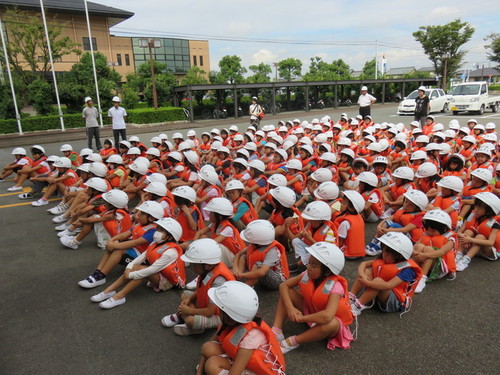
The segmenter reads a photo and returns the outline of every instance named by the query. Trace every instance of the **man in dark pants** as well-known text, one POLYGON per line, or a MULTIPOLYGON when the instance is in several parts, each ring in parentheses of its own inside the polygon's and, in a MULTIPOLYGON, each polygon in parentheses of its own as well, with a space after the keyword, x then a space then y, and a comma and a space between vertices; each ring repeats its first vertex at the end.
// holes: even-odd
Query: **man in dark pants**
POLYGON ((361 93, 358 99, 359 110, 359 114, 364 118, 368 115, 372 116, 371 115, 371 105, 375 103, 376 102, 376 98, 369 94, 368 93, 368 89, 365 85, 361 89, 361 93))
POLYGON ((426 90, 425 86, 420 86, 418 89, 418 96, 415 100, 416 106, 415 104, 414 119, 415 121, 419 121, 421 128, 423 128, 425 124, 427 115, 430 111, 430 101, 428 96, 426 95, 425 90, 426 90))
POLYGON ((95 140, 97 151, 101 150, 100 133, 99 125, 97 121, 98 111, 93 105, 92 98, 86 97, 85 99, 86 107, 83 109, 82 114, 86 127, 87 136, 88 142, 88 148, 93 149, 92 144, 94 137, 95 140))
POLYGON ((108 112, 108 116, 112 118, 112 126, 115 145, 119 145, 119 139, 121 135, 122 140, 127 140, 126 135, 126 123, 127 113, 125 109, 120 106, 120 99, 118 96, 114 96, 112 100, 113 102, 113 107, 110 108, 108 112))

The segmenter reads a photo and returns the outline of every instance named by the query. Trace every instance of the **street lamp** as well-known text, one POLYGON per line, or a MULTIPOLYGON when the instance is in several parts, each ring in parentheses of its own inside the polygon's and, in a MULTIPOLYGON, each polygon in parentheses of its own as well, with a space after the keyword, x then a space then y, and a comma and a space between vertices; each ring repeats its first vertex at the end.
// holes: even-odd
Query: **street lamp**
POLYGON ((154 63, 152 51, 153 48, 161 48, 161 40, 156 39, 141 38, 139 41, 139 46, 142 48, 149 48, 150 64, 152 82, 153 100, 154 108, 158 110, 158 103, 156 87, 156 82, 154 68, 154 63))
POLYGON ((447 76, 448 60, 451 57, 449 52, 448 52, 443 55, 444 63, 444 69, 443 79, 442 81, 443 85, 442 89, 446 91, 447 85, 447 76))
POLYGON ((278 65, 280 65, 276 62, 273 62, 273 66, 275 67, 275 82, 279 81, 278 80, 278 65))

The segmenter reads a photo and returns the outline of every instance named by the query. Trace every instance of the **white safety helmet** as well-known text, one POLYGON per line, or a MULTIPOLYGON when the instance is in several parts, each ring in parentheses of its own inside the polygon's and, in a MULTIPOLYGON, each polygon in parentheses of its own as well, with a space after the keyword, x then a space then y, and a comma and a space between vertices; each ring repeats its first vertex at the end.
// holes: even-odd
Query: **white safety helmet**
POLYGON ((298 142, 299 146, 304 145, 312 145, 312 140, 310 138, 306 137, 301 137, 303 138, 300 138, 298 142))
POLYGON ((89 168, 89 172, 93 174, 98 177, 104 178, 108 173, 108 169, 106 165, 104 163, 98 162, 91 162, 89 168))
POLYGON ((141 157, 137 157, 134 161, 136 163, 141 163, 147 165, 149 168, 150 162, 151 164, 150 160, 145 157, 139 156, 141 157))
POLYGON ((175 240, 175 241, 179 241, 182 236, 182 231, 183 233, 182 226, 174 219, 169 217, 167 218, 164 217, 154 222, 157 226, 162 228, 170 234, 175 240))
POLYGON ((178 151, 181 152, 185 151, 190 150, 193 148, 190 139, 188 143, 188 141, 184 141, 180 143, 178 147, 178 151))
POLYGON ((84 148, 80 151, 79 155, 82 157, 84 157, 93 153, 92 149, 88 148, 84 148))
POLYGON ((129 168, 133 171, 141 175, 143 175, 147 174, 149 166, 144 163, 134 161, 130 166, 129 168))
POLYGON ((282 174, 277 173, 279 174, 274 174, 269 177, 267 181, 269 185, 277 187, 278 186, 285 186, 287 185, 287 181, 286 177, 282 174))
POLYGON ((493 193, 489 192, 482 192, 475 195, 474 194, 475 199, 478 199, 490 207, 493 211, 496 216, 500 213, 500 198, 493 193))
POLYGON ((143 190, 152 194, 162 197, 166 196, 167 192, 167 188, 165 184, 161 182, 157 181, 153 182, 150 182, 143 190))
POLYGON ((438 172, 437 168, 434 163, 426 162, 420 165, 416 172, 415 177, 420 178, 425 178, 433 176, 437 174, 438 172))
POLYGON ((486 141, 493 142, 497 142, 498 140, 498 138, 496 134, 494 133, 488 133, 483 135, 483 139, 486 141))
POLYGON ((339 275, 341 272, 345 264, 345 258, 343 252, 334 244, 327 242, 317 242, 312 245, 305 248, 307 252, 308 252, 315 258, 324 265, 335 275, 339 275))
POLYGON ((338 146, 347 146, 347 147, 351 146, 352 142, 349 138, 340 138, 338 142, 337 143, 338 146))
POLYGON ((460 127, 459 130, 459 132, 462 132, 467 135, 470 135, 471 130, 467 127, 460 127))
POLYGON ((472 136, 468 135, 464 137, 463 137, 462 141, 464 142, 468 142, 474 145, 475 143, 476 145, 476 138, 472 136))
POLYGON ((347 190, 343 192, 343 194, 344 198, 350 201, 357 213, 361 213, 364 209, 365 205, 365 201, 362 195, 356 191, 352 190, 347 190))
POLYGON ((407 261, 412 256, 413 250, 413 244, 410 238, 404 234, 399 232, 388 232, 380 237, 379 241, 398 253, 401 254, 407 261))
POLYGON ((327 181, 331 181, 333 177, 332 171, 326 168, 319 168, 311 174, 311 178, 316 181, 321 183, 327 181))
POLYGON ((172 135, 172 139, 183 139, 183 135, 179 132, 177 132, 172 135))
POLYGON ((167 179, 164 174, 158 173, 152 173, 146 177, 146 181, 147 181, 150 183, 155 182, 159 182, 165 185, 166 185, 167 181, 167 179))
POLYGON ((444 211, 440 209, 433 209, 435 210, 428 211, 423 217, 423 221, 433 221, 446 225, 450 230, 452 226, 452 221, 450 215, 444 211))
POLYGON ((382 146, 380 143, 376 142, 371 142, 367 147, 367 149, 372 151, 377 152, 379 153, 383 151, 382 146))
POLYGON ((349 156, 353 159, 355 158, 355 154, 353 150, 349 148, 348 148, 341 150, 341 154, 344 154, 349 156))
POLYGON ((127 151, 127 155, 141 155, 141 150, 137 147, 132 147, 127 151))
POLYGON ((206 168, 206 166, 203 166, 198 173, 198 177, 206 182, 211 185, 217 185, 219 178, 217 174, 213 168, 206 168))
POLYGON ((441 144, 436 143, 432 142, 433 143, 430 143, 425 146, 425 150, 426 152, 431 151, 441 151, 442 149, 442 148, 441 144))
POLYGON ((337 159, 336 154, 332 152, 325 152, 320 156, 320 160, 325 160, 331 163, 336 163, 337 159))
POLYGON ((112 102, 115 102, 120 103, 121 101, 121 99, 117 96, 115 96, 112 98, 112 102))
POLYGON ((428 203, 429 203, 428 198, 422 191, 413 189, 415 190, 406 191, 406 192, 402 195, 423 211, 427 207, 428 203))
POLYGON ((131 143, 125 140, 123 140, 118 144, 121 145, 122 145, 129 149, 132 147, 131 143))
POLYGON ((190 151, 184 151, 184 153, 183 153, 188 162, 192 164, 193 165, 197 165, 199 161, 199 157, 196 151, 188 150, 190 151))
POLYGON ((111 155, 106 159, 106 163, 121 164, 123 164, 123 159, 120 155, 114 154, 112 155, 111 155))
POLYGON ((238 126, 234 125, 232 125, 229 127, 229 131, 231 131, 238 132, 239 130, 238 126))
POLYGON ((451 146, 447 143, 442 143, 441 146, 441 151, 438 153, 441 155, 449 155, 451 151, 451 146))
POLYGON ((109 186, 107 182, 103 179, 99 177, 95 177, 88 179, 85 183, 86 186, 103 193, 107 192, 109 190, 109 186))
POLYGON ((88 103, 87 102, 92 100, 92 98, 88 96, 86 98, 85 96, 84 103, 88 103))
POLYGON ((327 151, 325 152, 331 152, 332 150, 332 145, 330 143, 324 142, 325 143, 321 143, 319 147, 320 148, 322 147, 323 148, 327 151))
POLYGON ((438 183, 437 181, 437 186, 438 186, 449 189, 458 193, 462 193, 464 187, 464 183, 463 182, 459 177, 455 176, 444 176, 438 183))
POLYGON ((392 177, 397 178, 413 181, 415 176, 414 172, 411 168, 402 166, 404 167, 399 167, 392 173, 392 177))
POLYGON ((314 138, 314 142, 319 143, 319 144, 327 142, 328 139, 326 134, 324 133, 320 133, 314 138))
POLYGON ((302 170, 302 163, 297 159, 292 159, 287 162, 286 167, 288 169, 298 170, 302 170))
POLYGON ((329 201, 337 199, 339 195, 339 189, 338 185, 334 182, 330 181, 326 181, 326 182, 321 183, 318 187, 314 192, 314 196, 319 199, 325 200, 329 200, 329 201))
POLYGON ((160 157, 160 150, 157 148, 151 147, 153 148, 149 148, 146 152, 147 155, 152 155, 156 157, 160 157))
MULTIPOLYGON (((85 163, 81 164, 81 165, 77 167, 77 171, 82 171, 88 173, 89 173, 89 171, 90 163, 85 163)), ((54 160, 56 161, 59 159, 54 160)))
POLYGON ((492 154, 491 153, 491 149, 487 147, 483 146, 481 146, 481 147, 474 151, 474 155, 478 154, 482 154, 486 155, 491 158, 492 154))
POLYGON ((374 173, 366 171, 361 173, 357 176, 356 180, 364 183, 368 185, 376 188, 379 182, 377 177, 374 173))
POLYGON ((388 161, 387 157, 383 156, 379 156, 375 157, 372 164, 381 164, 388 165, 388 161))
POLYGON ((137 207, 137 210, 141 211, 149 215, 158 220, 164 217, 165 212, 162 205, 160 203, 153 201, 146 201, 137 207))
POLYGON ((227 182, 225 189, 226 193, 227 191, 238 190, 244 190, 244 186, 242 182, 239 180, 231 180, 227 182))
POLYGON ((217 213, 224 216, 229 216, 229 217, 233 216, 234 210, 232 203, 227 199, 225 198, 217 197, 210 200, 210 201, 205 208, 206 211, 217 213))
POLYGON ((11 153, 13 155, 25 155, 23 156, 27 155, 26 151, 25 149, 21 147, 17 147, 16 149, 15 147, 11 153))
POLYGON ((191 263, 194 264, 207 264, 214 265, 220 263, 221 261, 222 252, 219 243, 212 239, 208 238, 203 238, 194 241, 189 245, 185 253, 180 258, 187 264, 191 263))
POLYGON ((195 137, 196 135, 196 131, 194 130, 190 130, 187 132, 187 136, 190 137, 195 137))
POLYGON ((155 136, 151 138, 150 143, 155 143, 160 144, 162 143, 162 139, 160 137, 156 136, 155 136))
POLYGON ((73 147, 69 144, 63 144, 60 148, 60 152, 62 152, 73 151, 73 147))
POLYGON ((264 172, 266 168, 265 164, 260 160, 256 159, 254 159, 248 163, 248 167, 251 168, 253 168, 261 172, 264 172))
POLYGON ((288 157, 288 156, 287 152, 283 149, 278 149, 275 151, 275 155, 276 154, 280 155, 283 161, 286 161, 288 157))
POLYGON ((132 136, 130 137, 129 137, 128 141, 131 142, 140 142, 140 138, 137 136, 132 136))
POLYGON ((287 208, 290 208, 295 204, 296 200, 296 196, 295 192, 291 189, 285 186, 279 186, 275 188, 270 190, 269 192, 273 198, 274 198, 283 206, 287 208))
POLYGON ((241 231, 240 235, 242 240, 248 243, 259 245, 263 245, 262 246, 271 244, 275 239, 275 229, 273 225, 267 220, 262 220, 258 219, 251 222, 247 225, 245 229, 241 231))
POLYGON ((102 156, 96 153, 92 153, 88 155, 87 156, 86 158, 88 162, 102 162, 102 156))
POLYGON ((121 208, 122 209, 127 207, 129 199, 128 200, 128 195, 124 192, 120 190, 116 189, 113 189, 103 194, 102 197, 106 202, 113 206, 117 208, 121 208))
POLYGON ((326 202, 322 201, 313 201, 307 205, 302 213, 303 219, 310 220, 314 220, 323 221, 331 219, 332 213, 330 206, 326 202))
POLYGON ((243 166, 246 169, 248 169, 248 164, 247 160, 246 160, 242 158, 237 158, 233 160, 233 165, 235 164, 239 164, 243 166))
POLYGON ((487 130, 491 129, 495 129, 496 127, 495 123, 491 122, 490 122, 486 124, 485 125, 485 129, 487 130))
POLYGON ((259 306, 259 301, 258 296, 254 289, 247 284, 237 281, 228 281, 216 288, 210 288, 208 291, 208 295, 211 301, 232 319, 237 322, 243 324, 251 322, 257 313, 259 306))
POLYGON ((417 160, 427 160, 428 158, 428 157, 425 151, 421 150, 417 150, 411 154, 410 160, 412 161, 417 160))
POLYGON ((490 183, 493 177, 492 172, 487 169, 483 168, 478 168, 471 172, 471 176, 477 177, 478 178, 488 183, 490 183))
POLYGON ((244 149, 255 152, 257 149, 257 145, 253 142, 247 142, 249 143, 245 144, 244 149))
MULTIPOLYGON (((56 162, 59 158, 58 156, 54 155, 50 155, 46 160, 47 162, 51 162, 55 163, 55 160, 56 162)), ((500 164, 499 165, 500 167, 500 164)))
POLYGON ((194 189, 188 186, 179 186, 172 191, 172 195, 180 197, 188 200, 193 203, 196 201, 196 193, 194 189))
POLYGON ((459 122, 455 119, 451 119, 453 120, 450 120, 449 125, 448 124, 449 128, 450 129, 455 130, 459 130, 460 128, 459 122))
POLYGON ((32 150, 37 150, 44 154, 45 154, 45 148, 40 145, 33 145, 31 148, 32 153, 34 151, 32 150))
POLYGON ((174 158, 173 159, 179 162, 182 161, 182 154, 180 152, 176 151, 173 151, 168 154, 169 159, 170 158, 174 158))
POLYGON ((429 143, 430 141, 429 137, 426 135, 419 135, 415 140, 416 143, 429 143))

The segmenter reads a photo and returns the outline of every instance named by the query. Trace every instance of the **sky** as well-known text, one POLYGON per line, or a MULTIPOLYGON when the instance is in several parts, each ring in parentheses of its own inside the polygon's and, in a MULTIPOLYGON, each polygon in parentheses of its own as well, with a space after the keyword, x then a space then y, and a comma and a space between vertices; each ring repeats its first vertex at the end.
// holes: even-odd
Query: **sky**
POLYGON ((361 70, 365 62, 374 58, 376 54, 376 40, 380 41, 378 49, 379 60, 385 54, 388 69, 400 67, 426 67, 433 66, 411 34, 421 26, 445 24, 458 18, 471 24, 476 30, 472 38, 463 48, 469 51, 464 60, 464 68, 469 69, 475 64, 489 66, 484 45, 486 36, 494 32, 500 33, 500 0, 483 0, 479 3, 468 0, 441 1, 429 0, 408 1, 400 0, 371 1, 363 0, 316 0, 312 1, 296 0, 255 0, 246 2, 231 0, 188 0, 176 1, 154 0, 94 0, 99 3, 136 13, 133 17, 117 25, 112 31, 116 35, 157 35, 165 37, 183 35, 190 39, 209 40, 209 50, 212 70, 216 70, 218 62, 225 55, 240 55, 244 67, 262 62, 269 64, 291 57, 298 58, 303 62, 302 74, 307 71, 310 57, 317 56, 328 62, 341 58, 355 70, 361 70), (219 39, 242 38, 253 41, 228 41, 219 39), (318 44, 299 44, 311 41, 318 44))

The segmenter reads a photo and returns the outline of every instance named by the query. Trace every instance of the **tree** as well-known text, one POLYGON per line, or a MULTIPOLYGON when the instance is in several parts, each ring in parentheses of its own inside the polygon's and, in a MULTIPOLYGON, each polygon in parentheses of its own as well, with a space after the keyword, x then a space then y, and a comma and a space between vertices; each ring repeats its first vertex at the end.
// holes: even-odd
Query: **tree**
POLYGON ((268 75, 272 73, 272 69, 270 65, 261 62, 260 64, 256 65, 250 65, 249 68, 254 74, 248 77, 247 80, 248 83, 265 83, 270 82, 270 77, 268 75))
POLYGON ((28 86, 29 98, 30 101, 33 105, 38 115, 44 116, 49 115, 52 109, 52 105, 53 89, 51 85, 43 79, 39 78, 34 81, 28 86))
POLYGON ((194 66, 189 69, 188 69, 184 78, 181 83, 181 85, 195 85, 208 84, 209 82, 208 78, 208 74, 198 66, 194 66))
POLYGON ((244 82, 243 74, 247 72, 246 68, 241 65, 241 58, 236 55, 227 55, 222 58, 219 62, 220 73, 225 82, 229 82, 231 84, 236 83, 240 83, 244 82))
MULTIPOLYGON (((373 59, 369 61, 366 61, 364 66, 362 70, 362 74, 360 76, 361 79, 375 79, 375 74, 376 64, 375 59, 373 59)), ((378 73, 379 78, 381 75, 380 69, 378 73)))
POLYGON ((292 81, 293 79, 300 78, 301 76, 302 62, 298 59, 292 58, 288 58, 283 60, 278 63, 278 68, 279 76, 285 81, 292 81))
POLYGON ((330 63, 324 62, 321 57, 315 57, 310 58, 311 62, 308 73, 304 74, 303 79, 305 81, 325 81, 344 80, 350 78, 350 69, 349 65, 345 63, 342 59, 335 60, 330 63))
POLYGON ((486 41, 490 41, 490 42, 487 46, 486 44, 485 48, 490 51, 487 52, 488 58, 490 61, 495 62, 500 64, 500 33, 495 33, 488 35, 485 39, 486 41))
POLYGON ((442 88, 446 89, 447 82, 456 72, 462 64, 462 61, 467 51, 459 49, 470 40, 475 30, 469 23, 457 19, 445 25, 427 26, 421 26, 418 31, 413 33, 414 38, 420 42, 425 52, 434 65, 436 74, 442 77, 442 88))
MULTIPOLYGON (((65 72, 58 81, 58 85, 61 101, 66 104, 70 112, 77 112, 81 111, 83 104, 83 98, 86 96, 91 96, 97 104, 97 101, 95 97, 96 93, 91 57, 90 53, 85 53, 82 57, 79 63, 74 64, 69 72, 65 72)), ((111 99, 118 86, 118 84, 121 80, 121 75, 107 65, 107 59, 102 53, 96 52, 94 54, 102 109, 111 105, 111 99)))
MULTIPOLYGON (((21 78, 27 87, 35 78, 37 73, 46 73, 51 69, 47 44, 42 19, 36 14, 31 12, 14 9, 8 9, 2 16, 7 32, 9 39, 7 46, 7 51, 12 68, 21 78)), ((80 50, 75 47, 80 46, 68 37, 61 37, 61 33, 64 26, 61 22, 54 20, 54 22, 48 25, 49 38, 51 46, 53 58, 56 60, 71 53, 80 54, 80 50)))
MULTIPOLYGON (((153 106, 153 94, 150 61, 142 64, 137 68, 137 72, 127 75, 127 88, 136 90, 136 93, 143 93, 149 105, 153 106)), ((176 84, 176 79, 174 74, 167 70, 167 64, 156 61, 153 61, 153 69, 155 73, 156 87, 157 96, 159 105, 163 105, 172 97, 173 89, 176 84)))

